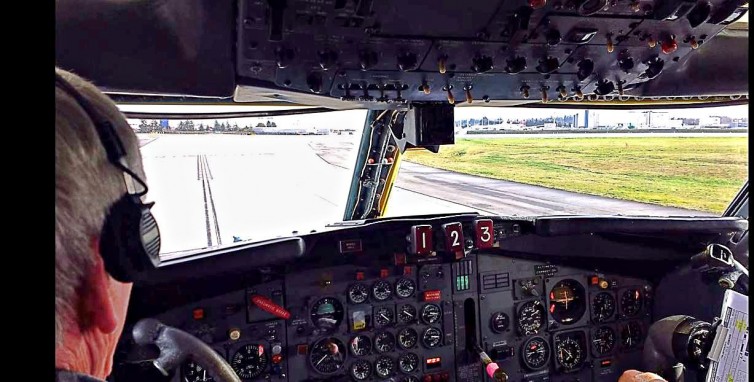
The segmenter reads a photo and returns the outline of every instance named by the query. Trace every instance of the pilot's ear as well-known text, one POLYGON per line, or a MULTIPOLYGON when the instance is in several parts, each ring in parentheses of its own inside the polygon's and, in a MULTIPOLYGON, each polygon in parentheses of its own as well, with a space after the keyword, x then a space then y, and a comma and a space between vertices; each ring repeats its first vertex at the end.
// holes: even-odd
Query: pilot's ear
POLYGON ((91 271, 87 274, 86 287, 81 292, 80 298, 82 303, 79 315, 84 325, 84 329, 92 329, 96 328, 105 333, 111 333, 117 329, 117 321, 112 298, 110 294, 110 286, 111 280, 109 274, 105 271, 104 263, 99 252, 99 237, 92 240, 91 246, 93 250, 94 260, 94 265, 91 271))

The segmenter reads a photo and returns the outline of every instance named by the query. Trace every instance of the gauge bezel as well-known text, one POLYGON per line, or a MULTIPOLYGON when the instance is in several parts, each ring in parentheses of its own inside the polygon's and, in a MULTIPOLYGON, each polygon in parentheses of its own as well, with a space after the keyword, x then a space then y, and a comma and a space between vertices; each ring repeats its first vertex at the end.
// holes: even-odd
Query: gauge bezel
POLYGON ((586 275, 571 275, 569 276, 550 277, 544 279, 545 291, 545 301, 546 319, 548 323, 552 322, 553 324, 564 327, 579 327, 586 324, 586 321, 590 319, 590 314, 586 314, 590 311, 591 300, 589 300, 586 275), (565 281, 573 281, 576 285, 575 293, 580 293, 582 304, 581 310, 574 317, 572 321, 563 322, 557 316, 550 312, 551 304, 555 302, 550 299, 551 290, 558 284, 565 281))
POLYGON ((412 324, 418 321, 419 319, 419 312, 416 307, 412 304, 408 303, 404 303, 399 306, 396 307, 396 318, 398 319, 395 321, 401 324, 412 324), (407 306, 413 309, 413 313, 414 317, 408 321, 405 321, 401 319, 402 308, 404 307, 407 306))
POLYGON ((381 379, 385 379, 395 374, 396 373, 397 363, 395 359, 394 358, 387 355, 382 355, 378 357, 377 357, 374 362, 374 367, 373 369, 374 375, 381 379), (382 359, 387 359, 391 361, 392 363, 392 367, 390 371, 387 375, 382 375, 378 373, 378 364, 382 359))
POLYGON ((349 370, 349 374, 354 380, 361 381, 367 380, 372 376, 374 372, 374 368, 372 364, 369 360, 365 359, 357 359, 349 365, 348 370, 349 370), (361 364, 367 366, 369 370, 367 375, 365 378, 361 379, 357 378, 354 374, 354 370, 353 369, 357 364, 361 364))
POLYGON ((431 303, 426 303, 428 304, 424 304, 419 312, 419 315, 422 322, 427 325, 436 325, 441 323, 442 322, 442 318, 443 312, 441 307, 437 304, 431 303), (438 309, 438 315, 436 321, 435 321, 429 322, 431 321, 425 319, 424 316, 425 310, 431 307, 432 306, 438 309))
POLYGON ((259 377, 264 374, 266 370, 270 367, 270 363, 271 361, 268 356, 269 350, 262 341, 250 341, 248 342, 244 342, 232 347, 228 352, 228 363, 236 374, 238 375, 240 379, 245 380, 254 379, 259 377), (264 359, 264 365, 259 373, 249 378, 242 377, 240 373, 235 368, 233 360, 238 353, 248 346, 261 346, 265 349, 262 356, 264 359))
POLYGON ((355 357, 363 357, 372 354, 373 346, 372 340, 368 335, 362 334, 358 334, 353 336, 348 340, 348 347, 349 353, 355 357), (353 349, 352 342, 357 338, 363 338, 367 340, 369 345, 367 350, 365 354, 356 354, 353 349))
POLYGON ((618 308, 619 302, 614 291, 608 290, 598 290, 600 291, 595 291, 590 294, 590 303, 589 307, 590 311, 590 317, 593 323, 598 324, 602 324, 609 323, 615 321, 618 313, 619 307, 618 308), (613 300, 614 305, 612 314, 605 319, 600 321, 596 319, 596 312, 594 308, 594 303, 597 297, 602 294, 606 294, 611 296, 613 300))
POLYGON ((647 333, 645 324, 641 320, 637 319, 631 319, 633 320, 624 321, 619 324, 617 331, 617 337, 618 345, 621 351, 626 352, 636 351, 640 349, 643 345, 647 333), (623 329, 632 323, 636 323, 640 329, 640 340, 637 344, 630 347, 625 347, 623 340, 623 329))
POLYGON ((616 297, 617 301, 618 307, 621 317, 625 318, 634 319, 639 317, 643 314, 646 309, 645 305, 646 301, 646 297, 642 286, 629 286, 631 287, 622 288, 619 290, 616 297), (637 311, 633 314, 628 314, 624 308, 623 299, 624 294, 629 291, 632 292, 639 291, 640 299, 640 306, 637 311))
POLYGON ((417 289, 417 285, 415 281, 411 279, 403 277, 395 281, 394 287, 395 291, 394 292, 396 297, 400 299, 404 299, 409 298, 415 295, 417 289), (405 296, 399 295, 401 294, 397 291, 399 290, 399 286, 402 281, 406 281, 411 283, 412 287, 411 293, 405 296))
POLYGON ((370 288, 367 284, 363 283, 353 283, 348 286, 346 290, 346 298, 349 304, 356 305, 363 304, 369 302, 371 294, 370 288), (364 297, 364 301, 358 302, 352 300, 351 295, 351 291, 357 287, 362 287, 366 293, 366 296, 364 297))
POLYGON ((591 361, 587 333, 583 330, 568 330, 570 331, 561 332, 554 334, 552 338, 552 350, 554 363, 558 371, 562 373, 574 373, 583 369, 591 361), (567 368, 560 363, 557 358, 558 344, 567 339, 572 339, 579 344, 581 352, 581 360, 579 364, 572 368, 567 368))
POLYGON ((547 329, 548 325, 548 315, 545 304, 541 300, 537 299, 529 300, 522 301, 516 304, 515 309, 515 321, 516 329, 519 334, 523 336, 529 336, 536 335, 547 329), (538 304, 541 309, 541 324, 537 330, 533 332, 529 332, 525 331, 521 324, 521 313, 525 307, 530 304, 538 304))
POLYGON ((423 346, 428 349, 434 349, 443 346, 443 332, 441 328, 433 326, 429 326, 424 329, 421 334, 420 340, 423 346), (429 346, 425 340, 426 333, 430 331, 431 330, 437 330, 439 333, 440 338, 435 346, 429 346))
MULTIPOLYGON (((180 382, 188 382, 186 375, 186 368, 188 364, 192 362, 196 364, 196 362, 190 359, 186 359, 181 363, 180 368, 180 382)), ((226 352, 224 348, 220 348, 210 347, 227 362, 228 358, 226 352)), ((213 381, 215 380, 211 377, 208 377, 213 381)))
POLYGON ((511 319, 509 315, 505 312, 501 311, 497 311, 490 314, 489 324, 490 330, 495 333, 500 334, 510 331, 511 323, 511 319), (506 321, 505 327, 502 329, 498 329, 495 325, 495 319, 500 315, 504 316, 506 321))
POLYGON ((589 339, 591 352, 593 356, 598 358, 608 356, 614 353, 618 347, 620 338, 619 337, 619 333, 616 329, 614 325, 603 324, 594 327, 590 329, 590 334, 589 339), (598 352, 594 343, 594 339, 596 334, 599 330, 605 328, 612 330, 614 338, 613 344, 609 350, 603 353, 598 352))
POLYGON ((332 336, 325 336, 327 337, 322 337, 312 343, 312 344, 309 348, 309 352, 307 356, 308 365, 317 373, 324 375, 331 375, 337 373, 342 370, 347 363, 349 355, 350 350, 345 350, 351 347, 349 346, 347 347, 339 338, 332 336), (338 346, 342 346, 343 351, 338 352, 344 356, 341 362, 341 367, 333 371, 329 372, 323 372, 316 368, 312 361, 312 355, 314 351, 319 343, 328 340, 339 343, 338 346))
POLYGON ((419 370, 420 370, 420 361, 421 361, 419 357, 416 353, 410 352, 404 352, 406 353, 401 353, 398 357, 397 362, 398 370, 399 370, 404 373, 407 374, 413 373, 419 370), (401 365, 401 360, 405 358, 403 357, 412 357, 415 361, 415 365, 413 369, 408 371, 404 369, 401 365))
POLYGON ((374 352, 378 354, 383 354, 392 352, 396 349, 397 345, 397 338, 392 332, 384 330, 386 331, 379 331, 374 334, 372 341, 374 352), (392 347, 388 350, 380 350, 378 346, 378 337, 384 334, 388 335, 391 339, 392 347))
POLYGON ((393 296, 393 287, 389 281, 385 279, 381 279, 374 282, 371 286, 370 290, 370 294, 371 298, 378 302, 384 302, 390 300, 393 296), (378 284, 387 284, 387 288, 385 288, 388 294, 385 298, 381 298, 376 295, 375 291, 378 284))
POLYGON ((394 305, 379 305, 377 306, 373 306, 372 315, 372 320, 375 328, 379 329, 391 326, 396 323, 396 315, 394 309, 394 305), (380 310, 384 310, 389 313, 389 321, 386 323, 380 323, 378 319, 378 314, 380 310))
POLYGON ((541 336, 533 336, 527 338, 522 344, 520 349, 521 353, 521 361, 526 368, 531 371, 541 370, 549 366, 552 355, 552 349, 547 339, 541 336), (546 350, 546 356, 541 366, 536 367, 527 362, 524 350, 531 341, 535 340, 535 339, 540 341, 544 346, 546 350))
POLYGON ((308 310, 308 319, 315 328, 324 332, 332 332, 338 329, 343 322, 343 320, 345 317, 345 309, 341 301, 337 297, 331 296, 322 296, 311 304, 308 310), (336 313, 336 319, 337 323, 331 327, 320 327, 317 322, 314 321, 312 317, 314 308, 322 301, 327 299, 332 299, 334 302, 334 308, 336 313), (340 311, 338 314, 338 309, 340 311))
POLYGON ((400 330, 396 335, 396 342, 398 346, 402 349, 407 350, 411 349, 416 348, 417 345, 419 341, 419 334, 417 330, 411 327, 405 327, 400 330), (402 332, 403 333, 407 331, 412 331, 414 336, 414 341, 412 345, 410 346, 404 346, 403 342, 400 340, 402 332))

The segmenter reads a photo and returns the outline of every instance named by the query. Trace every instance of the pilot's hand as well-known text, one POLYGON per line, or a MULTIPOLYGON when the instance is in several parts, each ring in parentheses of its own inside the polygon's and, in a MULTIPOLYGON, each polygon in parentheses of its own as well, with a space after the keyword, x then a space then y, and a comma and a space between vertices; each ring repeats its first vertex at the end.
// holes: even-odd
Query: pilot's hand
POLYGON ((636 370, 626 370, 619 378, 618 382, 668 382, 663 378, 655 373, 647 372, 643 372, 636 370))

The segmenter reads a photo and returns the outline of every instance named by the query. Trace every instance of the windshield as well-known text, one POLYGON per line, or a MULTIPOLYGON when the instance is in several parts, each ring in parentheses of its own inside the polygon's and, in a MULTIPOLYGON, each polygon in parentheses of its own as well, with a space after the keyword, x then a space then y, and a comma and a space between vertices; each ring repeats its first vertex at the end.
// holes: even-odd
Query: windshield
MULTIPOLYGON (((471 212, 501 215, 537 216, 556 215, 627 215, 682 216, 720 215, 748 177, 748 131, 747 106, 621 111, 571 109, 455 108, 455 145, 442 146, 437 154, 424 150, 407 151, 402 157, 399 172, 388 202, 386 216, 471 212)), ((148 198, 156 203, 153 211, 160 225, 163 254, 309 232, 343 220, 366 114, 363 110, 258 118, 174 120, 129 120, 140 139, 142 156, 150 189, 148 198)))

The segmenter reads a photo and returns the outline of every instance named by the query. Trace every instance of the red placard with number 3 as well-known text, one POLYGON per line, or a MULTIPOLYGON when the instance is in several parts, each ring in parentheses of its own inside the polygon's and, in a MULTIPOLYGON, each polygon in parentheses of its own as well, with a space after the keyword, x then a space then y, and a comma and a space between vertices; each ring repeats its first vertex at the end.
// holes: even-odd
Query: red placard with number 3
POLYGON ((476 240, 476 246, 480 249, 490 248, 494 245, 494 240, 493 221, 490 219, 482 219, 474 221, 476 240))

